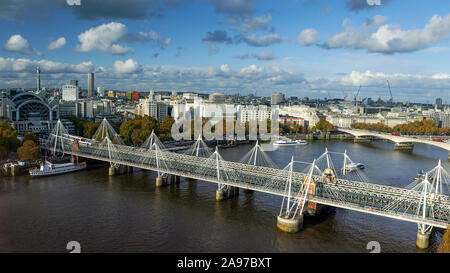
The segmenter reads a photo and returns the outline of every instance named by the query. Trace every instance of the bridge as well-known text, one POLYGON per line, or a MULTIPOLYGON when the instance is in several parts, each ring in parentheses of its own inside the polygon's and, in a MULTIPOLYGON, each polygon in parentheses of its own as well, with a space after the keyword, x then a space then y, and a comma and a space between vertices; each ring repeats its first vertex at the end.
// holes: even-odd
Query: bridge
POLYGON ((413 150, 413 143, 418 143, 430 145, 441 148, 449 152, 449 160, 450 158, 450 143, 440 142, 430 140, 421 138, 420 137, 402 136, 390 135, 392 134, 365 130, 353 129, 342 128, 338 128, 338 132, 339 131, 355 136, 355 142, 361 142, 370 141, 369 137, 375 137, 389 140, 395 143, 394 149, 403 150, 413 150))
POLYGON ((296 232, 302 229, 304 214, 314 215, 332 207, 341 208, 416 223, 418 227, 416 243, 418 247, 427 248, 431 231, 435 228, 445 228, 450 225, 450 197, 447 186, 450 180, 450 176, 440 162, 419 181, 412 183, 405 188, 393 187, 364 181, 364 176, 357 170, 350 168, 354 163, 346 153, 336 153, 327 150, 312 162, 304 162, 292 159, 288 165, 282 169, 276 167, 258 143, 240 162, 227 161, 222 158, 217 148, 213 150, 206 146, 200 137, 185 154, 166 150, 153 132, 141 147, 132 147, 124 145, 120 137, 104 119, 92 140, 68 134, 61 122, 58 123, 43 147, 55 155, 62 154, 71 155, 75 161, 80 157, 102 161, 110 163, 109 174, 114 175, 128 171, 133 167, 157 172, 156 185, 162 186, 168 183, 169 177, 172 182, 179 183, 181 177, 209 182, 217 184, 216 199, 220 201, 237 196, 240 189, 265 193, 282 197, 281 209, 277 219, 277 228, 287 232, 296 232), (339 156, 342 160, 340 166, 335 159, 339 156))

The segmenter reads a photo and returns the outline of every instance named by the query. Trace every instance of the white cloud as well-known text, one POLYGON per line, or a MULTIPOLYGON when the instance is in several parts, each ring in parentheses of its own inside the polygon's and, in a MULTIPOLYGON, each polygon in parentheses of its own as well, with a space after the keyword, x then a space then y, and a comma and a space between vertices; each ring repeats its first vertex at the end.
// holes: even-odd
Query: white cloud
POLYGON ((301 31, 301 32, 298 36, 296 42, 303 46, 309 46, 317 43, 318 41, 318 37, 317 39, 318 33, 315 29, 305 29, 301 31))
POLYGON ((57 39, 58 40, 53 41, 48 45, 47 49, 50 50, 58 49, 62 47, 66 44, 66 40, 65 37, 61 37, 57 39))
POLYGON ((117 43, 126 42, 130 43, 135 42, 141 42, 152 41, 157 44, 162 48, 166 47, 171 42, 171 38, 164 39, 155 32, 151 31, 147 33, 143 32, 135 33, 130 33, 125 25, 117 22, 112 22, 107 24, 103 24, 99 26, 91 28, 78 35, 78 38, 81 44, 76 46, 75 49, 78 52, 89 52, 94 50, 115 55, 122 55, 133 52, 133 48, 126 47, 117 43))
POLYGON ((114 71, 117 73, 134 73, 139 71, 140 69, 140 67, 138 63, 132 59, 129 59, 124 62, 122 61, 116 61, 114 64, 114 71))
POLYGON ((4 51, 14 52, 23 54, 30 55, 34 52, 34 50, 26 39, 24 39, 21 35, 17 34, 10 36, 4 47, 4 51))
POLYGON ((251 34, 253 35, 246 36, 242 38, 244 42, 251 46, 258 47, 265 47, 273 44, 280 43, 285 39, 280 38, 277 34, 270 34, 257 38, 255 34, 251 34))
POLYGON ((426 48, 431 44, 441 42, 448 38, 450 31, 450 13, 445 18, 435 14, 424 27, 423 29, 416 29, 402 30, 398 25, 383 24, 387 17, 377 15, 366 22, 362 28, 357 28, 347 27, 345 31, 334 36, 325 43, 324 47, 330 49, 340 48, 361 49, 373 52, 387 54, 411 52, 426 48))
POLYGON ((246 33, 250 31, 253 31, 261 29, 267 29, 270 22, 272 18, 271 14, 266 14, 268 15, 259 16, 245 19, 242 23, 238 28, 238 32, 239 31, 243 33, 246 33))
POLYGON ((22 58, 6 58, 0 57, 0 72, 12 72, 16 73, 33 71, 33 73, 38 65, 43 73, 86 73, 91 71, 95 68, 92 62, 83 62, 77 65, 65 63, 55 62, 47 60, 33 60, 22 58))

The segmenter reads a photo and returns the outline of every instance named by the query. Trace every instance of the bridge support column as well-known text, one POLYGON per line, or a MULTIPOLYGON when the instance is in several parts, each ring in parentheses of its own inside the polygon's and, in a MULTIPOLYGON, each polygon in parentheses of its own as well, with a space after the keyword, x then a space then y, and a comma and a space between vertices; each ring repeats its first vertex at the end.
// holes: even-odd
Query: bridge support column
POLYGON ((237 187, 226 187, 216 190, 216 201, 220 201, 230 199, 234 197, 239 195, 239 188, 237 187))
POLYGON ((180 176, 176 176, 175 181, 176 184, 180 184, 181 178, 180 176))
POLYGON ((354 143, 369 143, 371 142, 371 138, 367 137, 355 137, 354 139, 354 143))
POLYGON ((427 232, 424 235, 419 228, 417 235, 416 246, 421 249, 425 249, 429 247, 429 243, 430 237, 432 231, 431 230, 427 232))
POLYGON ((395 143, 394 147, 394 151, 395 150, 412 151, 414 146, 413 143, 395 143))
POLYGON ((129 166, 120 165, 118 166, 110 166, 109 169, 109 176, 114 176, 128 173, 132 173, 133 172, 133 168, 129 166))
POLYGON ((158 176, 156 179, 156 187, 160 187, 168 185, 167 184, 167 177, 163 176, 158 176))
POLYGON ((303 215, 296 215, 294 218, 290 217, 286 218, 282 216, 278 216, 277 219, 277 227, 278 229, 288 233, 295 233, 299 231, 303 228, 303 215))

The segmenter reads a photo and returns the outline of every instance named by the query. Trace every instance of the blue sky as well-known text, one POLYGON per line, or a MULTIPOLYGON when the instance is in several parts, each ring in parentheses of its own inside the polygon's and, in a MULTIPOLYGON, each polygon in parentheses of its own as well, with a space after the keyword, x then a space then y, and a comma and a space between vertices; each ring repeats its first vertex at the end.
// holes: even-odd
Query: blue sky
POLYGON ((433 101, 438 96, 450 101, 449 37, 450 29, 450 5, 449 1, 381 0, 381 6, 369 6, 366 0, 286 0, 274 1, 252 0, 127 0, 83 0, 80 6, 69 6, 65 0, 5 0, 0 3, 0 87, 33 87, 35 83, 34 69, 38 64, 41 68, 43 85, 51 87, 60 86, 71 79, 78 79, 84 88, 87 84, 87 72, 95 72, 95 84, 110 89, 135 90, 166 90, 214 92, 266 95, 279 90, 289 96, 329 97, 349 97, 362 85, 361 96, 386 99, 388 95, 386 80, 390 80, 395 99, 414 101, 433 101))

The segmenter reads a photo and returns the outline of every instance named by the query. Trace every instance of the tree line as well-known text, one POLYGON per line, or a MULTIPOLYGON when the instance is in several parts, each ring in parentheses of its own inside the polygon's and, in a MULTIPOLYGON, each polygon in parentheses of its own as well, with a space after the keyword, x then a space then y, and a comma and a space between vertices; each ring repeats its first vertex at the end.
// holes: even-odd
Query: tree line
POLYGON ((385 124, 381 122, 371 124, 367 123, 356 122, 351 124, 351 128, 381 132, 389 133, 390 132, 396 132, 402 134, 407 134, 422 135, 426 134, 439 135, 450 135, 450 128, 438 128, 438 125, 431 119, 425 119, 423 120, 410 122, 406 124, 400 124, 393 127, 390 127, 385 124))
POLYGON ((19 140, 17 131, 6 121, 0 121, 0 159, 5 159, 9 158, 11 154, 17 152, 17 155, 20 160, 35 159, 40 158, 40 148, 38 144, 39 140, 38 136, 31 132, 25 134, 22 141, 19 140))

